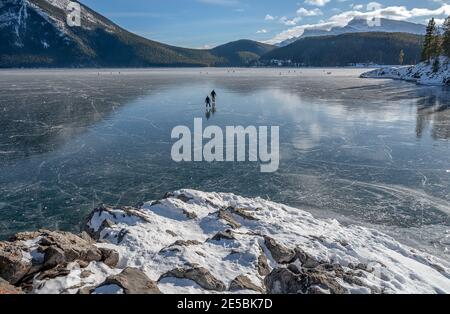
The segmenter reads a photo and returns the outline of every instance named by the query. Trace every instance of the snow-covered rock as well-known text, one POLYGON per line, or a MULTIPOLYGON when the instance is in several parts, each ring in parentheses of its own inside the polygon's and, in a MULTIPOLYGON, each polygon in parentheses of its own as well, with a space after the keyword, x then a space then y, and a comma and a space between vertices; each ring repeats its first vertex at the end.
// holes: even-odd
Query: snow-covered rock
POLYGON ((360 76, 363 78, 373 78, 392 79, 410 81, 422 85, 450 85, 450 59, 443 56, 439 58, 439 70, 434 72, 434 61, 428 62, 423 62, 413 66, 391 67, 384 67, 365 73, 360 76))
MULTIPOLYGON (((208 193, 191 190, 182 190, 167 194, 162 200, 145 203, 140 208, 126 207, 102 207, 93 211, 86 221, 85 231, 79 238, 67 237, 78 244, 77 254, 71 254, 64 244, 64 261, 53 271, 46 270, 44 276, 38 266, 48 260, 49 241, 42 241, 46 236, 38 232, 16 237, 15 242, 7 243, 20 250, 20 261, 26 265, 33 265, 35 272, 26 280, 21 280, 23 290, 35 293, 123 293, 130 291, 149 293, 274 293, 450 293, 450 263, 403 245, 383 233, 359 226, 344 226, 335 220, 321 220, 302 210, 275 203, 258 198, 252 199, 224 193, 208 193), (127 287, 129 273, 140 278, 137 287, 127 287), (118 252, 120 259, 109 266, 105 262, 112 252, 118 252), (100 249, 94 250, 89 243, 100 249), (121 280, 112 280, 120 275, 121 280)), ((53 234, 52 238, 66 244, 66 239, 53 234)))

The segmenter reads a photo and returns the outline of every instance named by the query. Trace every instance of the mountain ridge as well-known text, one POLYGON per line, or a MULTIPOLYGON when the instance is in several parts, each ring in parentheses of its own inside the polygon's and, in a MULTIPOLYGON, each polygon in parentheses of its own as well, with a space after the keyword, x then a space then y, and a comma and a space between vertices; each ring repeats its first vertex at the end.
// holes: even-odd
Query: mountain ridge
POLYGON ((426 30, 426 25, 403 21, 399 21, 383 18, 380 19, 380 26, 370 26, 365 18, 360 18, 356 17, 350 21, 347 25, 342 27, 340 26, 334 27, 329 30, 313 29, 306 29, 301 36, 288 39, 277 44, 278 47, 284 47, 300 39, 310 37, 315 37, 333 35, 340 35, 350 33, 382 32, 403 33, 407 33, 420 35, 424 35, 426 30))

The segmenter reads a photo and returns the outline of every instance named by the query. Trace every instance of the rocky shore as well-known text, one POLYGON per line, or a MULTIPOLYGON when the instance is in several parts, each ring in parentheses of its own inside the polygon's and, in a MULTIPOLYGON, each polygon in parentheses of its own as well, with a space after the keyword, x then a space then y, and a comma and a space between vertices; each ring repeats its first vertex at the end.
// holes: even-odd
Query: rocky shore
POLYGON ((334 220, 319 220, 304 211, 261 199, 249 199, 230 194, 182 190, 167 194, 162 200, 145 203, 140 207, 101 207, 94 210, 85 221, 83 231, 77 235, 65 232, 43 230, 18 234, 8 241, 0 242, 0 294, 36 293, 107 294, 211 293, 372 293, 450 293, 450 263, 400 244, 388 236, 374 230, 356 226, 344 227, 334 220))
POLYGON ((445 85, 450 86, 450 59, 445 57, 439 57, 439 66, 436 72, 434 68, 434 61, 427 62, 423 62, 413 66, 391 67, 384 67, 361 74, 361 78, 370 78, 393 79, 414 82, 420 85, 434 85, 443 86, 445 85))

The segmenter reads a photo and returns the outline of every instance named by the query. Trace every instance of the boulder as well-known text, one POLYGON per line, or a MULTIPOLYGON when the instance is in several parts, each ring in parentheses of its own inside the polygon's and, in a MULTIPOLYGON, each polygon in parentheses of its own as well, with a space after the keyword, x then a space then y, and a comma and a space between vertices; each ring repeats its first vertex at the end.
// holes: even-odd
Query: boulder
MULTIPOLYGON (((122 288, 125 294, 161 294, 161 292, 154 281, 150 280, 144 272, 138 269, 134 268, 125 268, 120 274, 108 277, 101 285, 96 288, 97 289, 104 286, 116 285, 122 288)), ((86 293, 86 289, 83 290, 78 293, 86 293)))
POLYGON ((119 253, 116 251, 112 249, 104 248, 99 248, 100 251, 102 255, 102 262, 112 268, 116 267, 119 262, 119 253))
POLYGON ((298 247, 294 250, 296 251, 296 256, 302 265, 302 267, 309 268, 314 268, 320 265, 320 262, 310 255, 302 250, 302 249, 298 247))
POLYGON ((2 278, 0 278, 0 295, 1 295, 22 294, 22 290, 12 285, 7 281, 2 278))
POLYGON ((335 277, 328 273, 312 270, 303 270, 298 274, 293 273, 291 270, 284 268, 276 268, 265 279, 265 283, 268 293, 273 294, 316 294, 320 293, 343 294, 348 291, 336 281, 335 277))
POLYGON ((102 251, 90 242, 87 241, 71 233, 65 232, 59 232, 46 231, 41 234, 41 238, 39 244, 41 247, 44 254, 44 268, 49 269, 65 263, 66 264, 78 260, 86 262, 101 261, 103 257, 102 251))
POLYGON ((43 271, 38 274, 34 279, 36 280, 40 280, 53 279, 59 277, 64 277, 70 274, 70 270, 67 269, 66 265, 60 264, 54 268, 43 271))
POLYGON ((218 211, 218 218, 223 220, 233 229, 237 229, 241 227, 241 225, 237 222, 229 211, 222 209, 218 211))
POLYGON ((203 288, 207 290, 212 290, 221 292, 226 290, 225 284, 216 278, 206 269, 202 267, 195 266, 191 268, 180 268, 174 269, 162 275, 158 281, 159 281, 165 278, 172 277, 180 279, 188 279, 193 281, 203 288))
POLYGON ((295 259, 296 255, 295 251, 282 245, 278 243, 272 238, 265 236, 264 238, 266 247, 267 247, 275 261, 280 264, 287 264, 291 262, 295 259))
POLYGON ((8 282, 13 285, 17 284, 23 277, 27 275, 32 266, 31 261, 29 261, 24 258, 22 249, 14 243, 6 242, 0 242, 0 277, 1 277, 8 282))
POLYGON ((229 240, 235 240, 235 238, 232 231, 230 230, 224 230, 226 231, 221 231, 214 235, 214 236, 210 239, 214 241, 229 240))
POLYGON ((264 289, 252 283, 250 279, 243 275, 241 275, 237 277, 230 283, 229 291, 234 292, 234 291, 249 290, 255 291, 260 293, 264 293, 264 289))
POLYGON ((202 244, 202 242, 195 240, 177 240, 177 241, 173 243, 170 247, 177 246, 186 246, 184 247, 200 245, 202 244))
POLYGON ((259 275, 263 276, 267 276, 270 272, 271 270, 269 265, 268 264, 267 257, 263 254, 265 253, 261 253, 258 258, 257 264, 257 268, 259 275))
POLYGON ((239 216, 244 219, 252 221, 257 221, 258 219, 254 217, 251 213, 248 212, 250 211, 243 208, 239 208, 231 207, 231 206, 227 208, 227 212, 228 211, 239 216))

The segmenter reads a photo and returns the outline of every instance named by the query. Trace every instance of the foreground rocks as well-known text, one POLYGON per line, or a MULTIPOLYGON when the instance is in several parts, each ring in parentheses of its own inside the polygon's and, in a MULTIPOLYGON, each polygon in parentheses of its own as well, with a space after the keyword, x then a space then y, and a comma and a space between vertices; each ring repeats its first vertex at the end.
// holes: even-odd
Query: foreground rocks
POLYGON ((188 279, 193 281, 203 288, 207 290, 212 290, 221 292, 226 290, 225 284, 213 276, 206 268, 200 267, 195 266, 191 268, 180 268, 174 269, 164 274, 160 277, 159 281, 169 277, 172 277, 180 279, 188 279))
POLYGON ((355 226, 345 227, 333 220, 320 220, 303 211, 260 199, 249 199, 230 194, 210 193, 188 190, 167 193, 163 199, 142 204, 141 208, 100 206, 88 216, 80 234, 44 230, 19 234, 10 240, 0 243, 0 293, 156 294, 163 293, 278 293, 332 294, 363 293, 450 293, 450 265, 442 260, 402 245, 391 238, 377 231, 355 226))
POLYGON ((141 270, 133 268, 125 268, 120 274, 108 277, 103 284, 102 284, 90 292, 94 292, 100 288, 109 285, 116 285, 123 289, 124 294, 161 294, 161 292, 154 281, 150 280, 141 270))
POLYGON ((4 294, 2 295, 9 294, 7 295, 16 294, 22 294, 22 293, 21 289, 16 287, 12 285, 4 279, 0 278, 0 295, 4 294))
POLYGON ((0 276, 8 283, 22 288, 26 291, 32 289, 33 280, 41 280, 50 279, 70 275, 70 270, 66 267, 71 263, 76 263, 82 268, 86 267, 92 262, 102 262, 111 267, 115 267, 118 262, 118 253, 111 249, 101 248, 97 247, 92 239, 66 232, 41 230, 37 232, 21 233, 16 235, 9 242, 0 242, 0 276))

